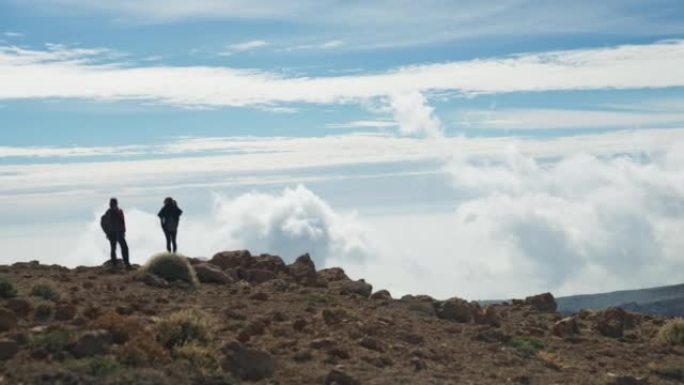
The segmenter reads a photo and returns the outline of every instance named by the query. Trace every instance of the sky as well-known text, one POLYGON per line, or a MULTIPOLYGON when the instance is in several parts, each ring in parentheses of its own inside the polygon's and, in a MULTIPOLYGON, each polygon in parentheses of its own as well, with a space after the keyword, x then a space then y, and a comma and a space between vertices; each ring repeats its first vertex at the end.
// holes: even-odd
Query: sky
POLYGON ((399 296, 408 293, 474 299, 520 297, 546 291, 566 295, 684 283, 684 63, 684 3, 677 0, 624 0, 557 2, 529 0, 469 1, 351 1, 130 0, 87 2, 71 0, 0 0, 0 264, 32 260, 71 266, 100 264, 108 258, 108 245, 97 221, 114 195, 126 213, 131 259, 141 264, 166 245, 156 215, 166 195, 174 197, 184 211, 179 231, 179 251, 191 257, 210 257, 221 250, 240 249, 280 255, 288 262, 308 251, 319 268, 337 266, 399 296))

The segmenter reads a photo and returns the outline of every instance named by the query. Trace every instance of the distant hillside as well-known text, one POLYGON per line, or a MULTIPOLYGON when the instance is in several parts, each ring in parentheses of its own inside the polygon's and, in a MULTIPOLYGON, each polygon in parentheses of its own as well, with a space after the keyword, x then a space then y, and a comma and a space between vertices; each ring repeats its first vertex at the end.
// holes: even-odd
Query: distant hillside
POLYGON ((676 316, 684 316, 684 284, 675 285, 635 290, 629 290, 587 295, 579 295, 557 298, 558 310, 563 313, 572 313, 584 309, 600 310, 613 306, 620 306, 626 310, 648 314, 676 316))

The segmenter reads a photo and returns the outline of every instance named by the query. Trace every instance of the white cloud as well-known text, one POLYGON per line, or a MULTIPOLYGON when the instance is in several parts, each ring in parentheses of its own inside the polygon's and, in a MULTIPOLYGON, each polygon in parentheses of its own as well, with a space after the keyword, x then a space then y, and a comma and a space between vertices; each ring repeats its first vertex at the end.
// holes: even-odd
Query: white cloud
MULTIPOLYGON (((178 239, 179 251, 188 255, 209 257, 220 250, 248 249, 255 253, 269 253, 282 256, 288 263, 308 251, 319 268, 326 267, 331 259, 344 263, 351 262, 360 263, 373 259, 375 250, 369 228, 356 218, 355 214, 338 212, 313 192, 302 186, 286 189, 279 194, 249 193, 231 198, 216 195, 211 217, 200 220, 185 213, 181 220, 178 239)), ((133 262, 143 263, 146 258, 165 248, 165 242, 156 214, 133 208, 125 210, 127 225, 127 237, 133 262)), ((108 245, 99 226, 99 210, 67 254, 67 258, 59 263, 69 266, 81 264, 99 264, 109 258, 108 245)))
POLYGON ((390 96, 390 107, 393 113, 393 117, 399 126, 400 133, 404 135, 415 135, 431 137, 441 137, 443 134, 443 128, 441 123, 438 118, 434 116, 432 107, 428 106, 426 98, 420 92, 410 92, 408 93, 395 93, 390 96))
POLYGON ((356 102, 362 103, 375 99, 388 100, 403 133, 436 135, 442 130, 423 94, 430 91, 453 91, 465 93, 482 93, 619 88, 652 88, 684 86, 684 41, 679 40, 643 45, 629 45, 607 48, 550 52, 495 59, 487 59, 404 67, 378 74, 317 77, 291 77, 271 72, 223 67, 170 67, 156 66, 140 67, 95 63, 117 54, 105 49, 68 48, 56 44, 43 51, 25 49, 12 46, 0 47, 0 99, 69 98, 104 100, 143 100, 189 107, 251 106, 274 108, 279 104, 306 103, 324 104, 356 102))
POLYGON ((646 158, 627 155, 604 158, 583 154, 566 157, 557 162, 544 163, 513 150, 505 158, 483 163, 468 159, 455 160, 449 168, 457 195, 464 197, 456 211, 456 222, 451 229, 455 242, 470 258, 467 263, 469 270, 482 277, 489 277, 492 287, 487 295, 547 290, 562 294, 674 283, 684 281, 684 262, 679 258, 682 242, 672 234, 684 226, 684 165, 680 145, 675 145, 669 150, 646 158), (499 276, 505 281, 513 276, 519 282, 509 287, 496 287, 499 276))
MULTIPOLYGON (((513 130, 542 129, 587 128, 610 127, 633 128, 642 128, 675 124, 684 122, 684 114, 671 110, 667 112, 630 112, 611 110, 579 110, 557 109, 501 109, 497 110, 478 110, 466 111, 459 113, 459 119, 454 123, 458 126, 491 129, 509 129, 513 130)), ((636 105, 631 108, 638 108, 636 105)))
POLYGON ((227 46, 225 51, 219 53, 219 55, 225 56, 229 56, 234 54, 248 51, 264 47, 270 44, 266 41, 262 40, 252 40, 227 46))
POLYGON ((388 128, 395 127, 399 124, 393 121, 377 120, 359 120, 343 123, 331 123, 326 125, 327 128, 335 129, 358 128, 388 128))
POLYGON ((23 33, 11 31, 7 31, 3 33, 3 36, 10 38, 20 38, 25 36, 23 33))

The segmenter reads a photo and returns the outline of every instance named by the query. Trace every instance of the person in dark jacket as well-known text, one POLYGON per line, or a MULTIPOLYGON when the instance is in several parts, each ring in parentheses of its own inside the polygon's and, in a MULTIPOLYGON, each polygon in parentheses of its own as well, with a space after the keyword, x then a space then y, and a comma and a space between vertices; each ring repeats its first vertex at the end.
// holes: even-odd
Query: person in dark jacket
POLYGON ((177 245, 176 240, 179 221, 182 211, 178 206, 175 200, 170 197, 164 199, 164 204, 158 215, 160 219, 162 229, 164 232, 166 240, 166 251, 175 253, 177 250, 177 245))
POLYGON ((125 222, 124 213, 118 206, 118 202, 116 198, 111 198, 109 204, 109 208, 101 218, 101 227, 110 243, 110 256, 112 264, 112 268, 116 266, 116 245, 119 244, 121 251, 123 261, 127 269, 131 269, 132 268, 129 261, 129 252, 125 236, 126 229, 125 222))

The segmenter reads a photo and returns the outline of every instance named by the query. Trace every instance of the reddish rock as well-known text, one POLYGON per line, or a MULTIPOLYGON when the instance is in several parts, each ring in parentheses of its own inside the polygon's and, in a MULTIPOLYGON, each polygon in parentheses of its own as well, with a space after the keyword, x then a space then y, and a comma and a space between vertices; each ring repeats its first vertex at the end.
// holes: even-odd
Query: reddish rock
POLYGON ((213 264, 209 263, 200 263, 193 265, 193 267, 196 273, 198 280, 203 283, 231 284, 234 281, 228 274, 223 271, 217 266, 213 264))
POLYGON ((594 324, 594 328, 601 334, 608 337, 619 338, 624 335, 624 330, 633 327, 635 322, 634 316, 620 308, 612 307, 596 314, 594 324))
POLYGON ((318 277, 322 280, 329 282, 333 282, 345 280, 349 280, 349 278, 346 274, 342 268, 336 267, 331 268, 323 269, 317 272, 318 277))
POLYGON ((249 282, 253 283, 258 284, 273 280, 277 278, 277 274, 272 271, 264 269, 258 269, 248 269, 239 271, 238 275, 242 278, 249 282))
POLYGON ((287 266, 287 273, 297 282, 306 286, 317 286, 318 278, 316 273, 315 266, 308 253, 307 253, 295 259, 295 262, 287 266))
POLYGON ((15 327, 18 321, 16 314, 13 311, 3 307, 0 307, 0 332, 7 331, 15 327))
POLYGON ((330 286, 341 295, 346 295, 355 294, 360 296, 366 298, 370 297, 372 290, 372 285, 368 284, 362 279, 356 281, 346 280, 348 281, 339 281, 335 282, 330 286))
POLYGON ((275 369, 275 361, 271 355, 264 351, 248 347, 236 341, 227 344, 222 347, 221 352, 225 355, 221 365, 224 370, 233 374, 235 377, 244 381, 258 381, 267 378, 272 377, 275 369))
POLYGON ((77 312, 77 308, 73 305, 69 304, 58 304, 55 308, 54 316, 55 320, 66 321, 72 320, 76 316, 77 312))
POLYGON ((327 385, 360 385, 360 382, 351 376, 344 372, 336 369, 332 369, 328 374, 325 379, 324 384, 327 385))
POLYGON ((5 303, 5 307, 13 311, 17 316, 21 318, 25 318, 30 315, 33 309, 32 303, 28 300, 21 298, 12 298, 5 303))
POLYGON ((535 309, 540 312, 556 312, 557 308, 557 304, 552 294, 547 292, 542 294, 531 296, 525 298, 525 304, 531 306, 535 309))
POLYGON ((286 266, 283 260, 278 256, 267 254, 262 254, 255 257, 252 266, 253 268, 267 270, 276 273, 283 272, 286 270, 286 266))
POLYGON ((215 254, 208 262, 219 267, 223 270, 231 268, 235 269, 238 268, 245 268, 251 266, 253 260, 249 251, 247 250, 239 250, 235 251, 226 251, 215 254))
POLYGON ((436 313, 439 318, 465 323, 470 322, 473 318, 473 311, 471 305, 466 301, 455 297, 439 303, 436 308, 436 313))
POLYGON ((558 337, 571 339, 575 337, 580 334, 580 330, 579 325, 575 317, 567 317, 558 321, 553 325, 552 330, 552 334, 558 337))
POLYGON ((0 361, 8 360, 14 357, 18 353, 19 349, 18 342, 17 344, 16 340, 4 338, 0 338, 0 361))
POLYGON ((377 291, 370 295, 370 298, 376 300, 391 300, 392 298, 390 292, 387 290, 382 289, 382 290, 377 291))

